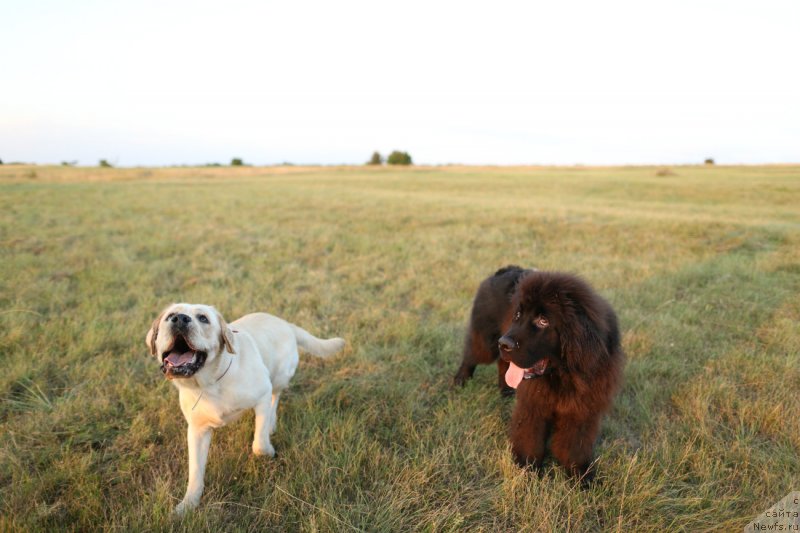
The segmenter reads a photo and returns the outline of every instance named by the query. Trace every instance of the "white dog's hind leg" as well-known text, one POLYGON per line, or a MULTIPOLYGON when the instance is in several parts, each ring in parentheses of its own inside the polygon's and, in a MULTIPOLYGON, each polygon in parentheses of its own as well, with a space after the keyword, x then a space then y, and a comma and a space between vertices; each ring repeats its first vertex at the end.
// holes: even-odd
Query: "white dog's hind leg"
POLYGON ((253 453, 257 455, 267 455, 274 458, 275 451, 270 441, 270 431, 274 424, 272 420, 273 409, 272 408, 272 395, 268 392, 254 408, 255 414, 255 431, 253 445, 252 444, 253 453))
POLYGON ((269 432, 270 436, 274 433, 277 421, 277 409, 281 391, 277 391, 272 394, 271 417, 271 422, 269 432))
POLYGON ((211 439, 212 430, 209 427, 199 428, 189 425, 187 433, 189 457, 189 467, 188 484, 185 496, 181 502, 176 507, 174 511, 179 515, 198 506, 204 487, 204 476, 211 439))

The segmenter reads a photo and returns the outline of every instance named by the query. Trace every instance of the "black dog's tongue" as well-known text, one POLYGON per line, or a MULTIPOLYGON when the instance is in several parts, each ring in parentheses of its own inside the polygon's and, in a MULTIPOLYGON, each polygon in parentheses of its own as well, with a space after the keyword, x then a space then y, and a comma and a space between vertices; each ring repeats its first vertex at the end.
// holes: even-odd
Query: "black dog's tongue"
POLYGON ((540 376, 544 374, 547 369, 548 359, 541 359, 533 366, 529 368, 521 368, 512 362, 509 362, 509 367, 506 372, 505 377, 506 384, 515 389, 519 386, 523 379, 530 379, 535 376, 540 376))
POLYGON ((165 362, 174 367, 178 367, 194 362, 195 358, 195 351, 190 350, 183 353, 180 353, 176 351, 171 352, 164 360, 165 362))

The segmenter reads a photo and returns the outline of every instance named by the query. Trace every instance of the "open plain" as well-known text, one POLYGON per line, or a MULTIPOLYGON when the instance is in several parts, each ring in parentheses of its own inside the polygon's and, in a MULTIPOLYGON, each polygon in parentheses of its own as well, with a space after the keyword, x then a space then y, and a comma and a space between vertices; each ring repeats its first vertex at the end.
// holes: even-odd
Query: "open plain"
POLYGON ((337 167, 145 168, 112 169, 4 165, 0 173, 0 531, 107 530, 365 531, 736 530, 800 484, 800 166, 554 167, 337 167), (623 389, 604 423, 596 451, 598 482, 586 491, 553 467, 542 478, 513 465, 505 432, 513 401, 499 396, 494 367, 480 367, 465 389, 452 389, 472 297, 479 281, 507 263, 580 273, 612 303, 620 318, 628 360, 623 389), (175 393, 145 349, 144 336, 157 311, 174 300, 214 304, 229 320, 259 309, 285 318, 320 336, 342 336, 349 341, 344 353, 324 362, 306 355, 280 407, 273 460, 251 455, 252 414, 214 433, 201 506, 181 521, 169 514, 184 492, 187 473, 185 426, 175 393))

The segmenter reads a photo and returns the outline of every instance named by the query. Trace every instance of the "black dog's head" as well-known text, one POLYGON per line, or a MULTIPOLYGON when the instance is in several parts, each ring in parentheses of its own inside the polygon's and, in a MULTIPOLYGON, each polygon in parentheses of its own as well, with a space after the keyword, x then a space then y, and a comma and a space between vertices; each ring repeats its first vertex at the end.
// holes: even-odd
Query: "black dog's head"
POLYGON ((589 373, 601 359, 609 355, 607 338, 614 311, 581 279, 573 275, 554 272, 532 272, 521 280, 512 298, 511 315, 506 322, 506 331, 499 340, 501 358, 524 370, 526 377, 534 377, 561 369, 570 372, 589 373))

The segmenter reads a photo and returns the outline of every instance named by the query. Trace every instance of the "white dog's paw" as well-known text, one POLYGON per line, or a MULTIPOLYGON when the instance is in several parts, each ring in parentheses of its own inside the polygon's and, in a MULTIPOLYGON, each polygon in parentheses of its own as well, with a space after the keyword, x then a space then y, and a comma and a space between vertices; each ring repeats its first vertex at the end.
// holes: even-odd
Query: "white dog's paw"
POLYGON ((265 444, 261 444, 254 442, 252 448, 255 455, 263 456, 265 455, 271 457, 275 457, 275 450, 273 446, 269 443, 265 444))
POLYGON ((173 514, 177 516, 184 516, 188 512, 195 509, 198 505, 199 502, 190 500, 184 499, 173 509, 173 514))

